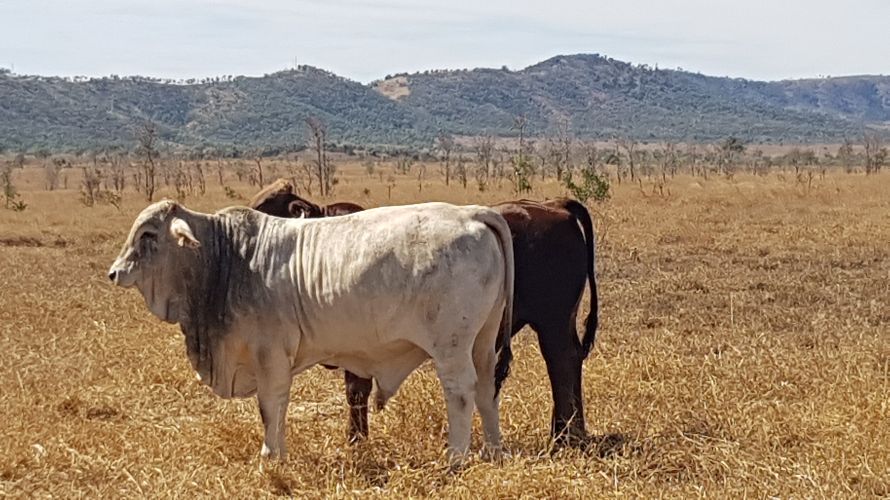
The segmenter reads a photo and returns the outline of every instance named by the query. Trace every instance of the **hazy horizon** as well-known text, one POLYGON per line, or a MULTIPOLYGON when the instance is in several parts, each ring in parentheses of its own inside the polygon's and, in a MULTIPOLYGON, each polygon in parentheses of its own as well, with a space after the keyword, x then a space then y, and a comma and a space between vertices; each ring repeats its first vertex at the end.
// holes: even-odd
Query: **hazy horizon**
POLYGON ((630 63, 755 80, 773 80, 888 74, 890 36, 882 24, 890 15, 890 3, 879 0, 854 0, 839 8, 834 2, 790 0, 778 5, 766 1, 678 0, 650 5, 639 0, 618 4, 561 0, 546 3, 493 0, 484 4, 455 0, 444 6, 437 2, 394 0, 379 2, 352 0, 335 3, 312 0, 248 2, 244 0, 87 0, 75 1, 53 0, 18 1, 0 0, 0 14, 7 22, 0 34, 0 65, 19 74, 50 76, 145 76, 178 80, 226 75, 259 76, 307 64, 365 84, 389 74, 439 69, 508 68, 515 71, 557 55, 596 53, 630 63))
MULTIPOLYGON (((59 78, 71 79, 80 77, 93 78, 108 78, 114 76, 121 78, 140 77, 165 81, 182 82, 189 80, 195 80, 196 85, 201 79, 229 76, 233 77, 260 78, 280 72, 292 71, 296 68, 292 65, 253 74, 226 72, 215 74, 195 75, 172 77, 160 74, 140 73, 70 74, 24 73, 13 67, 0 65, 0 70, 9 70, 13 75, 24 77, 59 78)), ((582 55, 598 55, 634 65, 646 64, 664 70, 680 70, 692 73, 697 73, 707 76, 733 78, 740 78, 753 81, 775 82, 780 81, 809 80, 832 78, 879 77, 890 76, 890 73, 868 73, 838 74, 794 77, 774 80, 750 78, 736 75, 719 75, 706 73, 692 68, 678 67, 668 67, 649 63, 625 60, 605 54, 591 53, 552 54, 548 57, 533 61, 521 67, 507 67, 511 71, 520 71, 526 68, 555 57, 568 57, 582 55)), ((409 69, 382 74, 376 77, 365 80, 358 80, 342 74, 320 65, 304 63, 297 63, 301 66, 308 66, 333 73, 338 76, 366 85, 396 74, 415 74, 427 71, 459 71, 481 69, 499 69, 507 65, 491 65, 468 67, 460 67, 409 69)))

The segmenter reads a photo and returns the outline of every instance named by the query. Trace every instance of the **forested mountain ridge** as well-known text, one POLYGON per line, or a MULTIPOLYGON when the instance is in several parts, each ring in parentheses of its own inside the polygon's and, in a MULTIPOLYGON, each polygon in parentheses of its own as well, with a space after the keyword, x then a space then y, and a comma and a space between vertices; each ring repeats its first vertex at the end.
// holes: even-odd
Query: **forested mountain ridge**
POLYGON ((415 143, 419 140, 412 111, 360 84, 314 68, 304 68, 255 78, 238 77, 193 84, 172 84, 144 78, 106 78, 75 82, 59 78, 0 76, 0 144, 8 148, 39 148, 58 149, 132 144, 135 127, 147 120, 155 121, 165 142, 193 146, 209 145, 280 146, 302 143, 306 118, 314 115, 326 123, 332 140, 349 144, 386 144, 415 143))
POLYGON ((576 136, 604 138, 620 135, 641 139, 712 140, 731 135, 755 142, 815 142, 862 134, 862 126, 890 122, 890 77, 851 77, 828 79, 768 82, 712 77, 683 71, 658 69, 633 65, 595 55, 557 56, 519 71, 487 70, 436 72, 397 76, 407 81, 404 97, 399 100, 437 120, 438 127, 457 133, 474 134, 481 128, 508 134, 513 115, 526 114, 532 133, 543 133, 567 120, 576 136))
POLYGON ((369 147, 429 147, 437 134, 514 136, 514 117, 525 114, 531 135, 546 135, 566 125, 579 138, 631 137, 642 141, 667 140, 712 141, 732 135, 748 142, 831 142, 861 135, 865 127, 883 129, 890 121, 890 76, 860 76, 767 82, 721 77, 635 65, 596 55, 558 56, 517 71, 502 69, 448 70, 396 75, 365 85, 307 65, 261 77, 227 77, 184 82, 169 82, 142 77, 71 79, 0 74, 0 147, 13 150, 92 148, 113 145, 128 147, 134 143, 133 128, 148 119, 156 123, 166 144, 191 148, 227 145, 243 147, 292 147, 306 141, 306 119, 314 115, 327 125, 329 143, 369 147))

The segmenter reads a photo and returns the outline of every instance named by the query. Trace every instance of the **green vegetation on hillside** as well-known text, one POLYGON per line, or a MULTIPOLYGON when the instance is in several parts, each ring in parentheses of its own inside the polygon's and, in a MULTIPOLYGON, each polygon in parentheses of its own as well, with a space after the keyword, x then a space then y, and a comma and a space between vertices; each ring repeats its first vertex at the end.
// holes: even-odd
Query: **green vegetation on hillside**
POLYGON ((304 145, 306 118, 315 117, 326 123, 331 144, 381 148, 386 147, 430 148, 437 134, 512 136, 515 116, 526 116, 531 136, 548 134, 566 123, 578 138, 628 137, 636 140, 711 141, 731 135, 749 142, 835 142, 862 134, 864 128, 890 123, 890 77, 854 77, 774 82, 711 77, 682 71, 637 66, 596 55, 558 56, 519 71, 483 69, 400 74, 400 95, 385 96, 378 82, 366 86, 319 69, 306 66, 261 77, 228 77, 174 83, 143 77, 83 79, 23 76, 0 72, 0 148, 11 150, 71 150, 110 146, 133 146, 135 128, 148 120, 157 124, 163 144, 170 148, 240 147, 290 149, 304 145))

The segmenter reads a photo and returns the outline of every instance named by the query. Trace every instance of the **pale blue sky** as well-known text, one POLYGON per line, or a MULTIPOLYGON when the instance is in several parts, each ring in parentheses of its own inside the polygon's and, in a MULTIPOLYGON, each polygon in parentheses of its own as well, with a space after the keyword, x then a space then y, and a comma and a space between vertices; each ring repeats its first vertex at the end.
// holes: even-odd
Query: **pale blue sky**
POLYGON ((890 0, 675 0, 653 1, 627 0, 596 1, 566 0, 452 0, 446 1, 372 0, 0 0, 0 68, 13 66, 16 73, 51 75, 145 75, 176 78, 237 74, 258 75, 291 67, 294 62, 321 67, 363 83, 396 72, 441 68, 508 67, 516 70, 557 54, 598 53, 626 61, 696 71, 712 75, 767 79, 890 73, 890 0))

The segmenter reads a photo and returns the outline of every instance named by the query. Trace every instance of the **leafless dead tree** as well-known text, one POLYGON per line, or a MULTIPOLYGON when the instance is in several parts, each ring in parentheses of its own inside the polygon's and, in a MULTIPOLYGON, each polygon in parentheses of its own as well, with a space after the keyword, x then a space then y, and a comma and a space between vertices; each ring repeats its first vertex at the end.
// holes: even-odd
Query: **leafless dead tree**
POLYGON ((396 172, 402 175, 408 175, 411 169, 414 164, 414 158, 410 154, 406 153, 401 153, 396 156, 395 163, 395 168, 396 172))
POLYGON ((441 152, 443 161, 444 161, 443 170, 446 186, 450 185, 451 173, 451 156, 452 152, 455 147, 454 137, 447 133, 443 132, 437 136, 436 143, 437 149, 441 152))
POLYGON ((462 154, 458 154, 455 166, 454 172, 464 189, 466 189, 468 184, 468 171, 467 164, 466 160, 462 154))
POLYGON ((514 123, 513 128, 518 131, 518 150, 516 156, 512 158, 513 168, 513 174, 512 178, 516 192, 520 194, 530 193, 532 187, 531 182, 534 173, 532 164, 527 158, 527 145, 525 139, 526 128, 528 125, 528 119, 523 115, 519 115, 514 118, 514 123))
POLYGON ((312 195, 314 174, 313 165, 308 162, 301 162, 297 165, 300 167, 297 171, 298 178, 304 190, 308 195, 312 195))
POLYGON ((58 188, 61 170, 64 168, 70 168, 71 166, 70 162, 66 159, 57 157, 52 159, 50 163, 45 164, 44 168, 45 172, 45 190, 52 191, 58 188))
POLYGON ((883 142, 880 136, 876 132, 864 131, 863 138, 865 157, 865 171, 866 175, 870 175, 880 171, 887 159, 887 150, 883 146, 883 142))
POLYGON ((657 151, 662 182, 666 182, 668 173, 673 178, 677 172, 678 162, 676 147, 673 142, 668 141, 657 151))
POLYGON ((550 139, 550 152, 556 172, 557 181, 561 182, 564 178, 565 174, 573 169, 572 154, 572 149, 574 140, 571 133, 569 121, 566 119, 561 121, 557 128, 556 135, 550 139))
POLYGON ((86 206, 91 207, 95 205, 98 198, 98 193, 101 191, 102 171, 94 165, 93 167, 83 166, 82 169, 81 202, 86 206))
POLYGON ((837 154, 837 158, 843 167, 846 173, 852 173, 854 169, 854 165, 855 155, 852 141, 846 138, 845 138, 844 142, 838 149, 837 154))
POLYGON ((318 117, 310 117, 306 119, 306 123, 309 128, 309 147, 315 156, 315 167, 321 196, 329 196, 333 185, 333 167, 328 160, 326 153, 326 139, 327 129, 325 124, 318 117))
POLYGON ((170 175, 172 179, 174 188, 176 192, 176 198, 180 201, 185 201, 191 192, 186 168, 183 167, 183 162, 179 161, 171 165, 170 170, 170 175))
POLYGON ((200 162, 201 161, 196 161, 194 165, 194 178, 197 185, 197 189, 198 193, 202 196, 206 194, 206 181, 204 171, 200 162))
POLYGON ((120 154, 108 154, 109 171, 112 188, 118 193, 122 193, 125 188, 126 182, 126 177, 124 156, 120 154))
POLYGON ((157 173, 156 162, 158 158, 157 146, 158 138, 158 130, 156 125, 150 121, 146 121, 137 130, 138 154, 143 157, 141 181, 143 182, 142 186, 142 191, 145 195, 148 201, 152 201, 156 188, 156 177, 157 173))
POLYGON ((629 174, 632 182, 635 181, 636 177, 635 167, 638 154, 637 148, 639 144, 635 139, 629 138, 619 138, 617 141, 617 146, 624 151, 624 152, 629 170, 629 174))
POLYGON ((249 168, 247 168, 242 160, 236 160, 234 166, 234 171, 238 182, 243 182, 244 178, 249 176, 249 168))
POLYGON ((216 165, 217 177, 219 185, 222 186, 225 184, 224 179, 224 173, 223 164, 222 160, 221 155, 217 155, 216 160, 216 165))
POLYGON ((599 152, 594 142, 590 141, 592 142, 585 143, 583 147, 584 158, 586 166, 590 171, 594 172, 598 172, 599 160, 599 152))
POLYGON ((474 150, 476 157, 477 166, 476 171, 476 178, 480 191, 484 191, 489 181, 492 171, 492 167, 494 160, 495 147, 494 138, 490 135, 485 135, 476 139, 474 143, 474 150))
POLYGON ((257 181, 259 187, 261 188, 265 185, 264 180, 264 175, 262 161, 262 151, 257 151, 254 156, 254 160, 256 164, 256 168, 254 174, 257 181))
POLYGON ((419 163, 416 172, 418 184, 418 192, 422 193, 427 167, 427 165, 423 163, 419 163))

